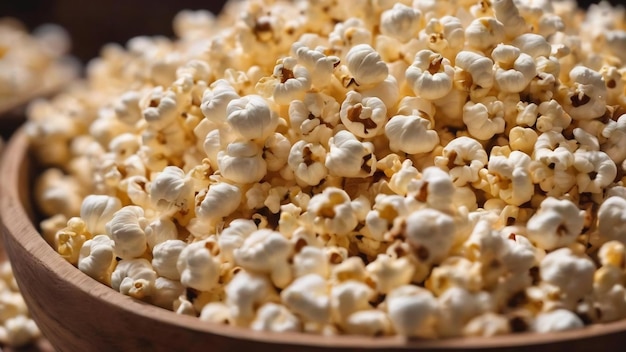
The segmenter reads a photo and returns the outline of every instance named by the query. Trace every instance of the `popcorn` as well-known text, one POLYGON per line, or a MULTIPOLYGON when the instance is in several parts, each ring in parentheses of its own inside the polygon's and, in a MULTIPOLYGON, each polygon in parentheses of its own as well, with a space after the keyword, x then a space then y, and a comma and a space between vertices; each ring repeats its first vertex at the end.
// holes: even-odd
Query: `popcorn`
POLYGON ((435 336, 435 326, 437 319, 438 306, 436 301, 431 292, 418 286, 406 285, 397 288, 390 292, 387 297, 387 311, 393 327, 397 332, 405 336, 428 338, 435 336))
POLYGON ((452 88, 453 82, 454 70, 449 60, 439 54, 429 50, 422 50, 417 53, 413 62, 406 70, 406 80, 413 90, 416 96, 426 99, 433 100, 441 98, 447 95, 452 88))
POLYGON ((157 275, 148 260, 142 258, 137 259, 123 259, 117 263, 115 269, 111 275, 111 287, 123 294, 139 299, 143 299, 152 295, 154 291, 154 286, 157 275))
POLYGON ((84 242, 80 249, 78 261, 78 268, 91 277, 101 282, 108 283, 111 273, 115 257, 114 254, 114 248, 115 242, 105 235, 100 234, 95 236, 91 239, 84 242))
POLYGON ((344 101, 341 106, 340 113, 341 121, 350 132, 359 137, 364 138, 372 138, 381 132, 385 126, 387 109, 383 101, 376 97, 367 97, 363 98, 358 92, 353 91, 348 93, 344 101))
POLYGON ((558 309, 553 311, 539 314, 536 318, 531 329, 538 332, 543 332, 564 331, 583 327, 583 323, 577 315, 566 309, 558 309))
POLYGON ((625 318, 622 219, 624 204, 624 101, 622 13, 609 6, 576 15, 573 1, 415 1, 297 2, 256 0, 227 5, 224 14, 214 18, 203 12, 183 12, 174 20, 179 39, 138 37, 124 48, 110 44, 88 68, 86 84, 30 106, 27 128, 36 155, 49 167, 38 181, 36 197, 46 218, 41 226, 46 237, 67 261, 120 291, 174 311, 217 323, 275 332, 288 331, 324 334, 397 335, 421 338, 494 335, 522 331, 554 331, 625 318))
POLYGON ((527 227, 527 234, 530 240, 536 243, 541 249, 552 250, 573 243, 583 230, 583 223, 584 211, 578 209, 576 205, 568 200, 559 200, 550 197, 543 200, 540 207, 534 215, 528 220, 527 227))
POLYGON ((372 86, 383 81, 388 75, 389 71, 387 66, 378 53, 370 46, 366 44, 358 44, 351 48, 346 55, 346 64, 348 69, 353 76, 354 82, 360 86, 372 86))
POLYGON ((407 153, 413 154, 430 152, 439 144, 440 140, 438 134, 432 129, 432 123, 427 119, 422 116, 417 115, 397 115, 392 117, 385 126, 385 134, 390 141, 390 149, 395 152, 401 151, 407 153))

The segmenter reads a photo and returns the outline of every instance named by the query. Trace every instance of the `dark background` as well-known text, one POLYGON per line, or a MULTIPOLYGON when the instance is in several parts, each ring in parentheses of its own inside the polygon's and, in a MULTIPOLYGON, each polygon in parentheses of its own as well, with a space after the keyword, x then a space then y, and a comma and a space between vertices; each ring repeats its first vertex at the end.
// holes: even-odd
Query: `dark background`
POLYGON ((55 23, 64 27, 70 34, 72 41, 72 54, 84 61, 99 55, 99 51, 103 44, 114 42, 125 44, 128 39, 138 35, 160 35, 173 36, 172 21, 177 12, 184 9, 206 9, 218 14, 226 0, 72 0, 0 0, 0 17, 9 16, 17 18, 31 30, 37 26, 46 23, 55 23))
MULTIPOLYGON (((56 23, 66 28, 71 36, 73 47, 72 53, 84 62, 98 55, 102 45, 109 42, 117 42, 123 44, 131 37, 139 35, 153 35, 160 34, 173 37, 172 24, 172 19, 177 12, 183 9, 207 9, 217 14, 226 0, 74 0, 0 0, 0 17, 7 16, 16 17, 28 26, 31 30, 38 25, 45 23, 56 23)), ((579 0, 579 4, 584 7, 599 1, 579 0)), ((624 3, 626 0, 611 0, 613 4, 624 3)))

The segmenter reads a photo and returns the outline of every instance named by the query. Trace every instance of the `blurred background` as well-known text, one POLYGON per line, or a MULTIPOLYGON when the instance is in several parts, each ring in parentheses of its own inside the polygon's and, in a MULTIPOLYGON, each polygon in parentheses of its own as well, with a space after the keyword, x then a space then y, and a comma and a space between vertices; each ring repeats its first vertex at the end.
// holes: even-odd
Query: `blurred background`
MULTIPOLYGON (((72 53, 84 62, 98 55, 101 46, 106 43, 113 42, 124 44, 129 38, 139 35, 153 35, 160 34, 173 37, 172 24, 172 19, 178 11, 185 9, 206 9, 218 14, 226 0, 125 0, 94 1, 84 0, 0 0, 0 17, 9 16, 16 17, 26 25, 31 30, 42 23, 56 23, 66 28, 71 36, 73 46, 72 53)), ((581 6, 586 7, 599 1, 579 0, 581 6)), ((624 0, 611 0, 613 4, 624 3, 624 0)))
POLYGON ((128 39, 138 35, 158 35, 173 36, 172 21, 177 12, 184 9, 205 9, 215 13, 219 12, 226 0, 162 0, 158 1, 150 0, 104 0, 0 0, 0 17, 10 16, 18 19, 22 22, 31 30, 39 25, 46 23, 54 23, 63 26, 70 34, 72 41, 72 54, 85 62, 92 58, 97 56, 102 45, 111 42, 125 44, 128 39))

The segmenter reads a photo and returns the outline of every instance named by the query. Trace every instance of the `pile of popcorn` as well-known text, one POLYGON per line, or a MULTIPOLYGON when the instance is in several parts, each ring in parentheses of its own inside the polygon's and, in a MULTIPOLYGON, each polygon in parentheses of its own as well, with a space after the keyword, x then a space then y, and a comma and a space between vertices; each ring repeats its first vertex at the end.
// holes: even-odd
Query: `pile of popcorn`
POLYGON ((31 34, 18 20, 11 18, 0 18, 0 107, 8 106, 12 104, 56 88, 64 84, 77 75, 78 69, 77 63, 67 55, 70 48, 70 38, 64 29, 56 25, 49 24, 38 27, 31 34))
POLYGON ((324 334, 399 335, 426 338, 496 335, 522 331, 553 332, 626 318, 626 188, 623 180, 626 163, 626 28, 624 8, 602 3, 580 13, 574 1, 522 0, 330 0, 310 1, 251 0, 229 2, 218 17, 204 11, 178 13, 173 24, 179 38, 136 37, 125 48, 111 43, 87 67, 87 79, 48 101, 31 104, 26 129, 39 160, 47 167, 36 181, 35 196, 42 211, 49 216, 40 225, 45 239, 68 261, 93 278, 126 295, 209 322, 274 332, 295 331, 324 334))
POLYGON ((30 318, 27 307, 19 291, 17 284, 13 275, 10 263, 7 261, 0 261, 0 345, 19 346, 25 345, 36 339, 40 336, 40 332, 35 322, 30 318))

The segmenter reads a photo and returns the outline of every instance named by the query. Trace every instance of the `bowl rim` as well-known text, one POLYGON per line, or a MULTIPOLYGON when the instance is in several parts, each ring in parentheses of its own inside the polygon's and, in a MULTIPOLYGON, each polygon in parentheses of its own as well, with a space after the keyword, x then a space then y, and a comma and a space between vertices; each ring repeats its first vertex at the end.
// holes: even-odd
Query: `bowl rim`
MULTIPOLYGON (((36 229, 22 200, 19 184, 20 180, 19 172, 24 162, 29 162, 28 155, 29 142, 23 127, 12 136, 6 147, 0 168, 0 218, 13 220, 2 222, 4 235, 9 236, 27 251, 37 256, 49 272, 68 283, 75 289, 100 299, 130 313, 135 314, 167 324, 194 331, 236 339, 268 344, 288 344, 302 347, 351 349, 355 348, 367 350, 374 349, 407 349, 416 350, 517 348, 577 341, 626 332, 626 319, 602 324, 592 324, 579 329, 559 332, 543 333, 526 332, 490 337, 458 337, 432 340, 426 339, 412 339, 399 336, 381 337, 369 337, 357 335, 323 336, 312 334, 290 332, 284 333, 260 332, 247 328, 205 322, 196 317, 185 316, 126 296, 99 282, 85 274, 58 255, 36 229)), ((23 191, 30 192, 30 188, 23 191)))

